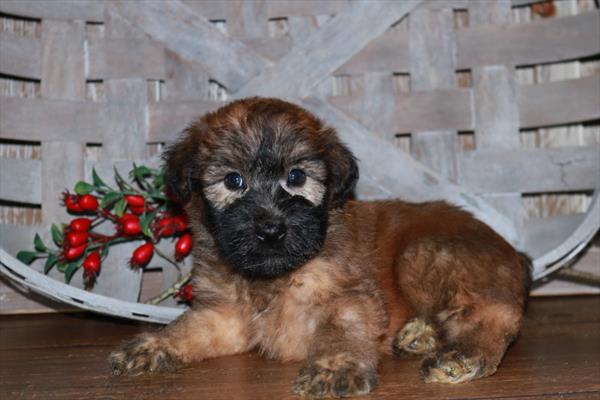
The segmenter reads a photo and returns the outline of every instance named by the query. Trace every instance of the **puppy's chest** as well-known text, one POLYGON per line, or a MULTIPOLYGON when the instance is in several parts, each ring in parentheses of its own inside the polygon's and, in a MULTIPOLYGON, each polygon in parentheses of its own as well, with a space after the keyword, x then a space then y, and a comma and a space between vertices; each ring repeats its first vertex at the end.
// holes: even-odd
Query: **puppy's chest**
POLYGON ((311 273, 304 273, 293 277, 278 290, 257 300, 259 305, 251 322, 251 327, 255 341, 255 346, 268 357, 284 360, 300 360, 306 358, 308 351, 308 346, 320 323, 327 312, 323 300, 331 295, 327 288, 322 285, 327 282, 318 281, 319 277, 311 273))

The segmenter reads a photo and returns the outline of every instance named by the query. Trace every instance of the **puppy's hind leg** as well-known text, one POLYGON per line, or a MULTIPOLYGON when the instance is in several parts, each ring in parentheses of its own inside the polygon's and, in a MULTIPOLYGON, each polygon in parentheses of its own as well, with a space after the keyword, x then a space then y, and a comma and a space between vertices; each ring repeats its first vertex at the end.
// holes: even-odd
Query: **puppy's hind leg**
POLYGON ((459 310, 444 310, 438 313, 437 318, 440 322, 440 333, 443 339, 440 347, 437 352, 426 357, 422 362, 421 371, 425 382, 453 383, 459 383, 491 375, 495 372, 507 348, 517 335, 520 327, 522 311, 518 307, 500 303, 491 303, 483 301, 475 305, 469 305, 459 310))
POLYGON ((145 333, 122 345, 112 352, 109 357, 112 371, 115 375, 127 374, 136 375, 152 372, 171 372, 186 364, 203 359, 243 352, 248 350, 249 343, 246 317, 234 304, 199 310, 190 309, 176 321, 157 333, 145 333))
MULTIPOLYGON (((526 295, 527 269, 516 252, 504 249, 498 250, 499 246, 492 240, 479 248, 469 239, 448 239, 442 240, 423 240, 405 251, 399 265, 401 289, 419 316, 432 323, 435 328, 436 349, 423 360, 421 371, 426 382, 459 383, 490 375, 495 372, 508 346, 519 332, 526 295)), ((404 339, 405 350, 412 343, 404 339)), ((422 344, 424 340, 417 340, 416 345, 422 344)), ((420 331, 427 332, 428 328, 423 327, 420 331)))

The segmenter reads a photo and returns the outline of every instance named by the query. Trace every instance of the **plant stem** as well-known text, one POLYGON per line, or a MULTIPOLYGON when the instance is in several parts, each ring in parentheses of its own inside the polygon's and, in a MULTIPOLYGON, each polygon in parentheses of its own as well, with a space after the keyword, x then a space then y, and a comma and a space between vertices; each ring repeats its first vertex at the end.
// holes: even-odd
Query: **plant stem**
POLYGON ((150 304, 155 305, 163 301, 167 298, 172 296, 179 291, 182 286, 191 278, 192 273, 190 272, 170 287, 156 296, 144 302, 146 304, 150 304))
POLYGON ((177 269, 178 273, 178 278, 181 278, 181 269, 178 263, 172 259, 160 250, 159 250, 157 246, 156 245, 154 249, 157 254, 171 264, 177 269))

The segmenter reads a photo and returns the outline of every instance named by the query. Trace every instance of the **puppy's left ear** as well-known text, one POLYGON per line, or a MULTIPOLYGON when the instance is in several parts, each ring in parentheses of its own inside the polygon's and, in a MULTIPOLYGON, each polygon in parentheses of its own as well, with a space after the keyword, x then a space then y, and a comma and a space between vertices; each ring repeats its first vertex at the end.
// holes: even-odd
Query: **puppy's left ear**
POLYGON ((328 182, 330 209, 341 208, 352 195, 359 177, 359 171, 356 159, 350 150, 337 139, 334 132, 330 133, 334 139, 327 148, 327 157, 329 172, 328 182))
POLYGON ((192 187, 192 176, 197 148, 192 130, 188 129, 183 134, 181 139, 169 147, 163 155, 163 167, 165 184, 170 192, 183 204, 187 203, 190 200, 192 187))

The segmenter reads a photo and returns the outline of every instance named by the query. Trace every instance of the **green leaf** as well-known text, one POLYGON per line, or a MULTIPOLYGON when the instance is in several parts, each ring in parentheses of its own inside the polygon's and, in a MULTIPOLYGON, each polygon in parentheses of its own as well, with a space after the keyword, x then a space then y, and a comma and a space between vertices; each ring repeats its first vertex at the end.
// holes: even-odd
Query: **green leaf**
POLYGON ((70 281, 75 273, 79 268, 79 266, 80 266, 78 262, 71 262, 73 263, 69 263, 64 273, 65 275, 65 279, 66 283, 70 283, 70 281))
POLYGON ((35 252, 27 251, 21 251, 17 254, 16 258, 23 263, 28 265, 32 263, 35 259, 39 257, 39 254, 35 252))
POLYGON ((58 263, 57 268, 59 272, 64 273, 66 270, 68 266, 68 264, 64 263, 58 263))
POLYGON ((143 234, 148 237, 152 239, 153 235, 151 228, 151 224, 154 219, 156 215, 157 211, 153 211, 153 212, 146 214, 141 217, 141 226, 143 234))
POLYGON ((63 235, 63 231, 56 225, 52 224, 51 228, 52 238, 56 245, 60 247, 62 244, 64 239, 63 235))
POLYGON ((95 186, 104 187, 108 187, 105 183, 98 175, 94 168, 92 170, 92 174, 93 182, 95 186))
POLYGON ((117 184, 121 190, 126 190, 126 189, 128 185, 126 181, 123 178, 118 171, 116 167, 114 167, 115 179, 115 180, 117 184))
POLYGON ((46 252, 48 249, 44 243, 43 242, 40 236, 36 233, 35 237, 34 238, 34 245, 35 249, 39 252, 46 252))
POLYGON ((109 250, 108 246, 106 246, 102 248, 101 255, 101 259, 104 260, 107 256, 109 252, 109 250))
POLYGON ((100 206, 102 208, 109 208, 118 200, 123 198, 122 194, 118 192, 109 192, 101 199, 100 206))
POLYGON ((54 254, 50 254, 46 261, 45 265, 44 266, 44 273, 47 274, 57 262, 58 261, 58 257, 54 254))
POLYGON ((89 193, 95 190, 94 186, 88 183, 83 181, 78 181, 80 182, 77 182, 74 188, 75 192, 80 195, 84 195, 89 193))
POLYGON ((127 201, 123 198, 122 198, 116 203, 114 212, 119 218, 123 216, 124 213, 127 206, 127 201))

